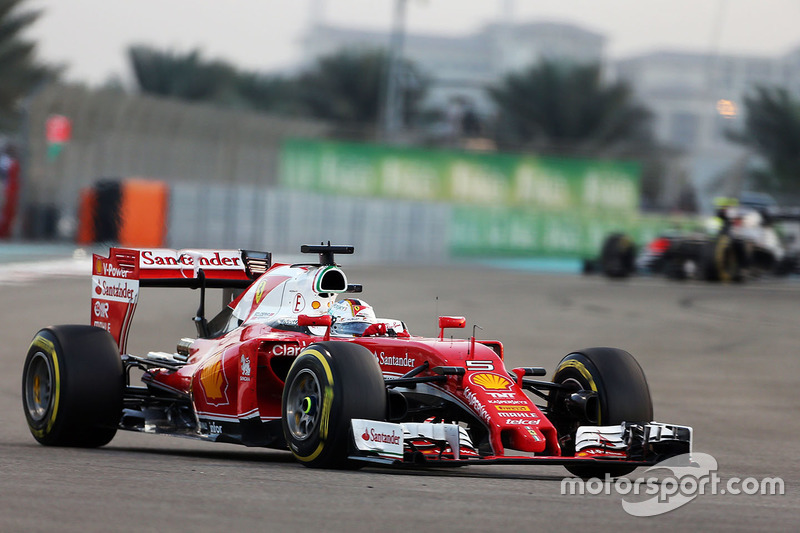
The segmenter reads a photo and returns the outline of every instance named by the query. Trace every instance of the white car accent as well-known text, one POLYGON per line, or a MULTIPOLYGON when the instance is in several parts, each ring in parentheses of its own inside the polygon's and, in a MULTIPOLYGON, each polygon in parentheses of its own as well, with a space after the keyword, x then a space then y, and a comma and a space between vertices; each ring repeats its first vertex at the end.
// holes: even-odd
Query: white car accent
POLYGON ((361 419, 352 419, 351 424, 357 450, 376 453, 382 457, 402 460, 405 440, 423 439, 447 444, 451 449, 455 460, 460 459, 460 449, 462 444, 472 448, 472 444, 466 429, 456 424, 438 423, 409 423, 397 424, 361 419))
POLYGON ((608 426, 582 426, 577 429, 575 440, 575 453, 592 448, 598 448, 617 451, 627 451, 635 441, 644 446, 664 442, 688 442, 689 448, 691 454, 692 427, 653 422, 645 424, 636 424, 624 422, 620 425, 608 426))
POLYGON ((402 425, 363 419, 352 419, 351 425, 356 446, 359 451, 374 452, 382 457, 402 460, 403 456, 404 442, 404 429, 402 425))

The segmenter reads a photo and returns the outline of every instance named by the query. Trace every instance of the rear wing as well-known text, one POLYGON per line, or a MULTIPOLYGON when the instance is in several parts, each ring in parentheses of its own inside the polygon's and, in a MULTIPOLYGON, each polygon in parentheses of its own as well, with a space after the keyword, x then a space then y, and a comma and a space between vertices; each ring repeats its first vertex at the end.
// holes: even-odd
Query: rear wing
POLYGON ((768 212, 769 215, 774 219, 782 221, 800 221, 800 207, 791 207, 787 208, 779 208, 768 212))
POLYGON ((111 333, 118 345, 121 353, 125 353, 129 329, 138 300, 139 287, 232 288, 246 288, 271 266, 271 253, 242 250, 192 250, 111 248, 108 257, 93 254, 91 314, 92 325, 104 328, 111 333))

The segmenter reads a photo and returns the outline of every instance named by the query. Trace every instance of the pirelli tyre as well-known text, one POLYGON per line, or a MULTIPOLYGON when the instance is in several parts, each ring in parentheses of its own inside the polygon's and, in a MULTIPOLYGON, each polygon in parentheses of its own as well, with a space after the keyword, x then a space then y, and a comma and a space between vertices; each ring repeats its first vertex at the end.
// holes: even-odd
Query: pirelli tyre
POLYGON ((605 240, 601 249, 600 266, 602 273, 607 277, 620 279, 629 277, 634 273, 635 269, 636 248, 631 238, 625 234, 619 233, 615 233, 608 236, 605 240))
MULTIPOLYGON (((582 425, 615 425, 625 422, 647 423, 653 421, 653 408, 648 384, 642 368, 630 353, 615 348, 597 347, 572 353, 563 358, 557 367, 552 381, 565 387, 552 395, 548 403, 550 418, 558 432, 563 455, 570 456, 575 454, 574 438, 577 428, 582 425), (567 407, 567 397, 578 390, 591 391, 588 401, 584 404, 585 412, 578 412, 573 406, 567 407)), ((592 465, 566 465, 567 470, 579 477, 603 477, 606 473, 612 476, 620 476, 632 472, 636 467, 625 465, 598 466, 592 465)))
POLYGON ((36 440, 42 444, 56 446, 96 447, 107 444, 115 435, 122 410, 124 383, 123 367, 116 343, 105 329, 84 325, 59 325, 40 330, 31 343, 24 364, 22 380, 22 397, 24 412, 30 431, 36 440))
POLYGON ((295 457, 306 466, 328 468, 346 468, 355 466, 347 459, 350 450, 351 434, 351 420, 355 418, 384 420, 386 415, 386 391, 380 367, 374 355, 361 345, 343 341, 315 343, 303 350, 293 363, 286 378, 282 399, 282 414, 283 432, 288 446, 295 457))
POLYGON ((723 282, 742 281, 742 253, 737 249, 735 241, 728 235, 722 234, 706 244, 702 262, 702 272, 703 276, 706 281, 716 281, 723 282))

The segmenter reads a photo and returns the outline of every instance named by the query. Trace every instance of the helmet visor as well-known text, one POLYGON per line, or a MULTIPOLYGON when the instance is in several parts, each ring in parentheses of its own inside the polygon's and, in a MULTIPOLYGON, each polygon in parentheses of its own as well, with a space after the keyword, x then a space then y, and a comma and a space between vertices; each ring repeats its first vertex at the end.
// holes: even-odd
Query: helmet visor
POLYGON ((365 321, 348 321, 344 322, 338 321, 332 325, 332 330, 335 334, 361 336, 364 332, 372 323, 365 321))

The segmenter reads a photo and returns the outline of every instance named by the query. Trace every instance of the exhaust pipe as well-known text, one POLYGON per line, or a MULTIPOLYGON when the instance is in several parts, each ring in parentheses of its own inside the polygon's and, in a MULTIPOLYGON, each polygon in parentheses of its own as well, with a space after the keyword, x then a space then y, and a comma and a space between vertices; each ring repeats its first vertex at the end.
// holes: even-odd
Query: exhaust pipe
POLYGON ((598 423, 600 406, 598 397, 596 392, 587 390, 580 390, 570 394, 565 401, 568 412, 583 421, 593 425, 598 423))

